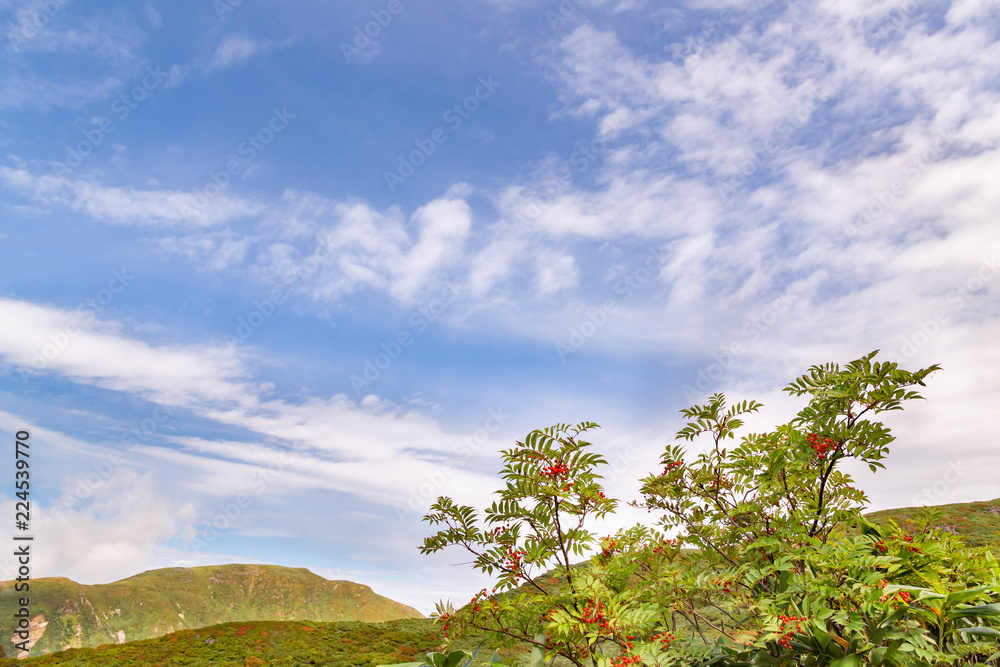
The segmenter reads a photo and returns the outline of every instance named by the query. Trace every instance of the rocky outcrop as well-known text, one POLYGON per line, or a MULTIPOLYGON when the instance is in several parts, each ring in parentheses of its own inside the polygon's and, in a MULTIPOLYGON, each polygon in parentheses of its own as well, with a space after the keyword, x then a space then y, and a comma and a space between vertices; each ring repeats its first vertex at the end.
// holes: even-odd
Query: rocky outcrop
MULTIPOLYGON (((48 624, 43 614, 39 614, 30 620, 28 629, 29 637, 26 646, 29 651, 21 650, 18 649, 16 656, 19 659, 27 658, 30 650, 44 634, 48 624)), ((11 641, 16 647, 24 641, 15 633, 11 641)))

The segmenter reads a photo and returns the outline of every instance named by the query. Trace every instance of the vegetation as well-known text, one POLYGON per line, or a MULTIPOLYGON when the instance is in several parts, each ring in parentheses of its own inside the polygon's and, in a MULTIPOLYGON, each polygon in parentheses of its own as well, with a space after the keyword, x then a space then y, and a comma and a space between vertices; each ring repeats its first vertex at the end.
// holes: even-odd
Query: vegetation
POLYGON ((433 622, 428 619, 412 619, 381 623, 247 622, 229 623, 201 629, 176 632, 154 639, 90 648, 73 649, 24 661, 13 659, 0 660, 0 666, 27 665, 34 667, 92 665, 146 666, 153 665, 213 665, 219 667, 233 665, 318 665, 365 667, 383 662, 408 659, 419 652, 433 650, 439 644, 433 622))
POLYGON ((172 633, 158 639, 76 650, 28 659, 30 665, 431 665, 435 667, 501 667, 518 663, 564 667, 628 667, 641 665, 878 667, 1000 664, 1000 567, 990 549, 1000 550, 1000 501, 861 514, 869 499, 838 466, 850 457, 878 470, 894 437, 874 416, 920 397, 910 387, 922 385, 936 367, 910 372, 873 361, 874 352, 845 366, 816 366, 785 389, 810 401, 794 420, 768 433, 744 435, 737 446, 729 446, 747 414, 762 407, 752 400, 728 407, 722 394, 683 411, 689 422, 677 435, 681 441, 708 438, 708 448, 693 455, 682 447, 668 446, 661 459, 662 471, 643 478, 641 505, 660 517, 656 526, 639 525, 599 539, 586 529, 587 519, 612 513, 618 502, 605 496, 596 469, 605 462, 583 438, 596 424, 560 425, 533 433, 502 454, 505 464, 499 500, 486 509, 484 526, 474 510, 440 497, 425 519, 444 528, 424 541, 425 554, 457 544, 475 554, 474 566, 496 577, 494 589, 481 591, 459 610, 440 603, 434 619, 397 620, 385 623, 240 622, 172 633))
MULTIPOLYGON (((1000 498, 991 501, 949 504, 935 507, 936 513, 931 515, 931 524, 941 531, 959 536, 964 544, 969 547, 983 547, 991 549, 995 556, 1000 557, 1000 498)), ((912 507, 881 511, 865 515, 875 525, 890 525, 891 520, 908 532, 916 532, 925 508, 912 507)))
MULTIPOLYGON (((290 620, 371 622, 423 617, 418 611, 373 593, 369 587, 345 581, 330 581, 305 569, 258 565, 223 565, 191 568, 172 568, 149 571, 111 584, 88 586, 75 583, 65 578, 44 578, 31 581, 31 617, 43 616, 47 624, 41 637, 31 648, 30 655, 35 656, 60 650, 159 637, 176 630, 199 628, 232 621, 290 620)), ((0 635, 8 639, 13 635, 15 605, 18 597, 11 581, 0 585, 0 635)), ((17 655, 12 642, 4 641, 5 656, 17 655)))
POLYGON ((475 567, 497 578, 492 594, 484 588, 460 611, 439 603, 437 617, 450 640, 470 631, 485 632, 501 646, 519 642, 533 645, 535 661, 560 658, 579 667, 624 667, 643 664, 674 665, 858 666, 999 664, 1000 654, 1000 567, 990 550, 966 548, 956 536, 941 529, 939 512, 913 516, 909 531, 887 518, 880 527, 862 518, 868 499, 839 465, 852 458, 878 471, 894 437, 874 416, 921 397, 914 391, 938 366, 908 373, 893 363, 874 363, 875 351, 841 368, 835 364, 817 365, 784 389, 793 396, 809 396, 809 404, 790 422, 768 433, 744 435, 737 447, 726 447, 743 425, 743 416, 762 407, 752 400, 728 407, 722 393, 682 412, 690 421, 676 436, 682 441, 708 437, 709 449, 693 457, 681 446, 668 446, 660 462, 664 469, 643 479, 641 506, 661 515, 658 527, 639 525, 600 540, 600 553, 582 572, 572 570, 570 559, 598 543, 585 526, 587 518, 611 514, 618 502, 605 496, 596 469, 606 463, 583 438, 596 424, 558 425, 532 433, 503 455, 505 487, 485 515, 482 529, 477 511, 441 496, 424 519, 445 527, 424 541, 423 554, 458 545, 473 554, 475 567), (566 586, 547 590, 534 573, 554 564, 566 586))

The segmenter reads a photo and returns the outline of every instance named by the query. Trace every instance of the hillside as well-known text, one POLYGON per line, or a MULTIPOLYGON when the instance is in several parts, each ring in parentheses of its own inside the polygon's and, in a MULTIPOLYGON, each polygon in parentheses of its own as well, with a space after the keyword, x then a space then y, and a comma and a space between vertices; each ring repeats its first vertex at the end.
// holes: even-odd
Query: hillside
MULTIPOLYGON (((1000 557, 1000 497, 991 501, 952 504, 935 506, 941 513, 941 520, 935 525, 941 530, 959 535, 968 547, 987 547, 1000 557)), ((876 525, 890 518, 904 528, 912 530, 915 526, 917 515, 923 510, 922 506, 887 510, 865 514, 866 517, 876 525)))
MULTIPOLYGON (((440 646, 439 635, 431 619, 410 619, 378 623, 342 622, 337 623, 271 622, 230 623, 201 629, 179 631, 159 638, 93 648, 75 649, 22 661, 11 658, 0 660, 0 667, 47 666, 71 667, 108 664, 122 667, 158 665, 214 666, 279 665, 322 665, 332 667, 362 667, 414 660, 440 646)), ((470 646, 468 641, 458 645, 463 648, 470 646)))
MULTIPOLYGON (((113 644, 158 637, 178 630, 195 629, 227 622, 307 620, 317 622, 350 621, 374 622, 423 617, 418 611, 374 593, 369 587, 345 581, 330 581, 305 569, 258 565, 223 565, 192 568, 172 568, 149 571, 117 582, 101 585, 82 585, 65 578, 44 578, 31 581, 32 656, 73 648, 113 644)), ((11 581, 0 584, 0 633, 4 655, 10 657, 17 654, 12 641, 17 598, 11 581)))

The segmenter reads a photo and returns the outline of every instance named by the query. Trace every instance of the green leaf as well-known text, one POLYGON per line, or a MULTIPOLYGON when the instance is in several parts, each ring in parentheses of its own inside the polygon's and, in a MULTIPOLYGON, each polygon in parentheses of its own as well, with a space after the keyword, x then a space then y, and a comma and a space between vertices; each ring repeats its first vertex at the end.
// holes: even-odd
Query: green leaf
POLYGON ((852 654, 846 655, 844 657, 834 660, 829 663, 830 667, 859 667, 861 664, 861 655, 856 653, 852 654))
POLYGON ((960 608, 950 610, 947 615, 949 619, 956 618, 981 617, 986 618, 995 618, 1000 617, 1000 603, 991 604, 960 608))
POLYGON ((948 594, 945 604, 946 607, 953 607, 984 592, 993 590, 994 587, 990 585, 986 585, 948 594))
POLYGON ((881 538, 883 535, 876 526, 860 516, 857 520, 857 525, 862 534, 881 538))
MULTIPOLYGON (((537 645, 533 647, 531 657, 531 667, 543 667, 544 663, 545 651, 537 645)), ((534 641, 538 643, 544 643, 545 639, 545 632, 540 632, 534 637, 534 641)))
POLYGON ((981 636, 1000 637, 1000 631, 989 627, 976 627, 972 628, 959 628, 958 631, 967 634, 981 636))

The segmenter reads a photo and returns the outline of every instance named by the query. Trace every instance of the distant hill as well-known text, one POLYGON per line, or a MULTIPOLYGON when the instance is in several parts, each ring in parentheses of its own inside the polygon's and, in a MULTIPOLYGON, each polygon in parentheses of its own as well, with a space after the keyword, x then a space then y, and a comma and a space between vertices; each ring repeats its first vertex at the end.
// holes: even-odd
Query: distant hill
MULTIPOLYGON (((323 622, 346 621, 374 622, 423 617, 417 610, 378 595, 367 586, 345 581, 330 581, 305 569, 260 565, 223 565, 191 568, 171 568, 148 571, 117 582, 101 585, 82 585, 65 578, 43 578, 30 581, 31 656, 75 648, 155 638, 176 631, 239 621, 304 621, 323 622)), ((13 643, 17 598, 21 597, 10 581, 0 583, 0 645, 6 657, 18 655, 13 643)))
MULTIPOLYGON (((424 654, 440 649, 439 630, 431 619, 411 619, 376 623, 345 622, 331 623, 301 622, 259 622, 231 623, 193 630, 183 630, 154 639, 70 650, 20 661, 12 658, 0 659, 0 667, 91 667, 95 665, 111 665, 117 667, 148 667, 152 665, 184 665, 188 667, 257 667, 275 665, 315 665, 329 667, 359 667, 419 660, 424 654)), ((475 648, 476 639, 457 643, 456 648, 475 648)), ((500 651, 511 663, 518 651, 513 649, 500 651)))
MULTIPOLYGON (((934 525, 939 529, 960 536, 967 547, 988 547, 1000 558, 1000 497, 991 501, 952 504, 933 506, 942 513, 940 521, 934 525)), ((891 519, 905 529, 914 529, 917 515, 923 510, 922 506, 887 510, 870 513, 865 515, 868 520, 877 525, 891 519)))

